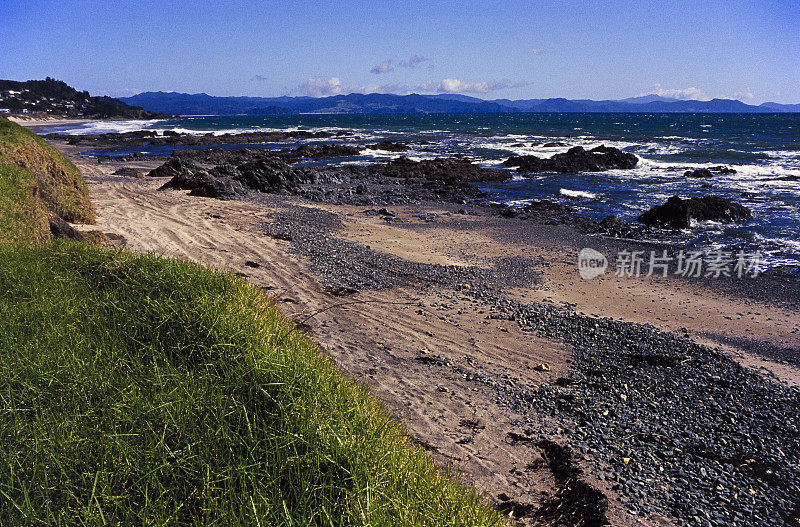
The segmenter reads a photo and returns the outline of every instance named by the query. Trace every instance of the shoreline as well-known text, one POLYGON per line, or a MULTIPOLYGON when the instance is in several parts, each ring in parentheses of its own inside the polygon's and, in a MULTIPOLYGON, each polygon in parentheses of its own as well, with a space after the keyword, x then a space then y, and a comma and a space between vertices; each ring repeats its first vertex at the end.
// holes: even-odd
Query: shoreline
MULTIPOLYGON (((662 157, 664 149, 670 152, 674 145, 656 145, 660 141, 641 138, 627 143, 614 135, 606 138, 610 146, 603 153, 622 164, 596 168, 595 159, 584 165, 581 156, 563 157, 576 146, 597 149, 596 145, 605 142, 592 136, 548 142, 536 132, 531 143, 520 142, 521 136, 488 135, 476 142, 467 136, 464 143, 451 144, 450 134, 437 138, 420 131, 412 131, 407 135, 377 134, 358 128, 341 137, 325 132, 316 137, 310 132, 294 136, 293 146, 301 145, 293 157, 286 151, 280 154, 288 163, 309 166, 327 162, 326 156, 344 156, 338 170, 341 175, 354 180, 370 176, 344 169, 344 164, 366 166, 397 161, 405 156, 412 160, 428 162, 432 159, 463 159, 485 169, 500 169, 513 177, 509 180, 486 174, 469 180, 474 187, 498 200, 519 207, 532 197, 574 209, 584 223, 617 217, 623 221, 609 227, 623 229, 614 236, 625 237, 628 230, 641 230, 640 214, 663 204, 670 195, 701 200, 701 208, 711 213, 709 217, 697 216, 698 227, 689 229, 689 223, 672 224, 672 228, 684 230, 679 234, 657 229, 649 233, 656 240, 667 239, 688 249, 713 247, 719 242, 729 250, 761 250, 770 267, 781 268, 787 279, 792 273, 800 281, 797 265, 798 255, 790 233, 796 230, 790 222, 796 216, 793 162, 750 164, 731 159, 700 163, 689 153, 698 139, 688 136, 677 150, 687 149, 684 156, 673 160, 662 157), (739 217, 736 225, 726 225, 727 220, 718 216, 720 209, 715 203, 702 201, 714 195, 729 201, 729 208, 739 217), (640 156, 638 165, 626 165, 624 158, 630 151, 640 156), (567 173, 565 180, 549 175, 538 177, 536 171, 567 173), (384 140, 374 144, 369 142, 372 137, 384 140), (321 151, 322 144, 331 147, 329 152, 321 151), (531 163, 533 155, 541 157, 539 162, 531 163), (502 151, 511 156, 503 162, 502 151), (540 156, 555 156, 552 161, 540 156), (604 176, 604 168, 613 169, 604 176)), ((221 164, 237 164, 275 155, 290 136, 280 131, 213 134, 187 134, 185 130, 176 133, 168 131, 163 135, 149 131, 77 136, 70 136, 70 143, 81 144, 101 157, 111 148, 124 150, 130 160, 140 154, 170 156, 174 149, 183 161, 208 168, 221 164), (239 143, 252 143, 248 155, 230 156, 239 143), (269 143, 268 149, 261 149, 259 143, 269 143)), ((318 186, 326 194, 312 199, 347 203, 355 200, 324 180, 331 178, 321 173, 318 186)), ((649 221, 671 221, 662 213, 649 221)), ((373 171, 372 176, 379 176, 387 171, 373 171)), ((55 134, 47 139, 59 140, 55 134)))
POLYGON ((35 132, 38 129, 54 126, 64 125, 81 124, 96 122, 102 122, 105 120, 88 118, 73 118, 51 117, 44 117, 38 116, 26 118, 16 114, 6 117, 11 121, 26 127, 35 132))
MULTIPOLYGON (((633 331, 641 339, 673 338, 671 348, 692 350, 711 367, 731 367, 690 342, 714 343, 703 331, 711 327, 728 343, 721 349, 761 373, 728 373, 770 387, 772 374, 781 381, 769 393, 790 395, 800 383, 797 366, 778 363, 736 346, 744 341, 796 348, 799 340, 797 309, 738 291, 685 280, 606 277, 587 282, 577 275, 576 251, 585 245, 607 250, 628 242, 585 235, 569 227, 483 214, 459 214, 457 205, 429 203, 390 206, 391 220, 367 206, 313 202, 292 196, 261 195, 242 200, 225 201, 187 195, 184 190, 156 190, 165 180, 111 176, 116 168, 133 164, 145 170, 162 164, 157 160, 105 161, 100 166, 75 155, 79 148, 56 144, 82 169, 100 215, 100 229, 126 237, 129 248, 195 260, 242 273, 276 297, 343 369, 364 383, 394 410, 411 434, 441 463, 459 465, 463 479, 499 502, 539 508, 558 493, 554 472, 537 462, 547 452, 533 443, 543 438, 564 442, 566 435, 584 480, 610 499, 609 519, 619 525, 663 525, 676 512, 646 504, 630 514, 632 498, 644 491, 648 502, 663 503, 665 498, 630 474, 625 485, 607 475, 620 474, 615 456, 591 441, 579 440, 570 413, 541 401, 575 398, 587 388, 581 348, 598 337, 583 333, 595 323, 608 328, 610 336, 633 331), (495 286, 485 281, 495 274, 510 273, 512 280, 495 286), (519 405, 534 393, 538 404, 519 405), (504 258, 518 264, 498 268, 504 258), (325 249, 310 254, 301 246, 325 249), (548 319, 555 329, 535 324, 548 319)), ((673 489, 694 495, 700 487, 692 480, 673 489)))

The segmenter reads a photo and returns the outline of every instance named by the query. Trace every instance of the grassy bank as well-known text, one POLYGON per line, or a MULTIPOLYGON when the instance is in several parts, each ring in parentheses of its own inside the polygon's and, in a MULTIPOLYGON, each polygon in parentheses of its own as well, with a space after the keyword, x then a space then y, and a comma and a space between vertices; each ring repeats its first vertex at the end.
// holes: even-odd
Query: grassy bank
MULTIPOLYGON (((477 495, 438 471, 425 452, 414 446, 383 406, 339 372, 309 339, 293 328, 263 293, 238 278, 185 262, 57 240, 40 244, 21 243, 36 223, 4 198, 0 218, 19 217, 17 239, 0 245, 0 525, 38 524, 89 525, 492 525, 501 520, 477 495)), ((31 182, 31 171, 8 168, 0 176, 0 190, 24 193, 31 182)))
MULTIPOLYGON (((58 151, 35 134, 13 122, 0 118, 0 190, 4 191, 3 196, 12 188, 25 193, 20 207, 9 209, 8 200, 4 200, 0 214, 0 228, 8 212, 38 210, 32 219, 31 225, 37 229, 36 237, 42 239, 48 236, 49 230, 42 230, 41 213, 53 213, 70 222, 91 223, 95 220, 95 212, 90 200, 86 186, 77 168, 58 151), (26 172, 24 185, 17 183, 22 177, 18 170, 26 172)), ((0 235, 12 238, 19 238, 18 233, 8 231, 0 235)))

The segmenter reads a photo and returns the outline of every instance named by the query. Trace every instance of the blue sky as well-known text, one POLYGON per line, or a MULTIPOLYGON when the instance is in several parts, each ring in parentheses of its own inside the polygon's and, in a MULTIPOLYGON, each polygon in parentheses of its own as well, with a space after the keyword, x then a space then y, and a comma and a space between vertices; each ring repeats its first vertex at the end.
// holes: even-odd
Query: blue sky
POLYGON ((224 95, 326 95, 352 92, 434 93, 453 92, 488 98, 620 98, 650 93, 687 98, 731 97, 750 102, 800 102, 800 4, 798 0, 726 1, 569 1, 419 2, 407 0, 335 1, 190 1, 0 0, 0 77, 22 80, 52 76, 83 90, 118 96, 157 90, 224 95))

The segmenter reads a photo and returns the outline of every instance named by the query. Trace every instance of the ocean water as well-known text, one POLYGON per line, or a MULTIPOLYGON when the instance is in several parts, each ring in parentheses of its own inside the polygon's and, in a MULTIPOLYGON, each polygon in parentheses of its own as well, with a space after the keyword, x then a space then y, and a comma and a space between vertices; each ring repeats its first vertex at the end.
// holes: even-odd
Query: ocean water
MULTIPOLYGON (((531 154, 547 157, 578 145, 588 148, 603 144, 636 154, 640 159, 637 168, 600 173, 550 174, 516 177, 512 181, 480 185, 495 201, 521 205, 533 200, 548 199, 569 204, 582 215, 599 218, 612 214, 633 222, 639 214, 673 195, 686 197, 716 194, 744 204, 754 212, 753 220, 733 225, 701 224, 674 240, 676 244, 707 248, 741 248, 760 251, 768 266, 800 264, 800 114, 399 114, 395 115, 324 115, 199 117, 154 121, 119 121, 53 128, 46 132, 95 133, 148 129, 217 134, 252 131, 303 130, 353 131, 359 137, 321 140, 312 143, 339 142, 364 145, 385 139, 412 143, 413 150, 404 153, 414 160, 461 154, 484 166, 501 168, 500 163, 513 154, 531 154), (717 174, 707 179, 685 178, 685 170, 722 165, 736 169, 736 174, 717 174)), ((358 156, 312 161, 316 163, 370 163, 394 158, 402 154, 368 149, 358 156)), ((121 152, 168 155, 176 147, 145 147, 121 152)), ((249 145, 255 148, 286 148, 286 143, 249 145)))

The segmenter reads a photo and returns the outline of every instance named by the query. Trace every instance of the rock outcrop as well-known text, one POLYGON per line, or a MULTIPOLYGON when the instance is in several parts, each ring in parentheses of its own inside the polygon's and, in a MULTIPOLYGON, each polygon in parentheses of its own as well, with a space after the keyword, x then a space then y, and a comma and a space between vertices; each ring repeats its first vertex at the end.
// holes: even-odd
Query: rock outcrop
POLYGON ((670 197, 664 204, 656 206, 639 216, 639 221, 647 225, 665 228, 684 229, 690 226, 692 220, 701 221, 714 221, 729 223, 753 217, 751 211, 744 206, 719 196, 710 195, 702 197, 695 197, 688 199, 682 199, 677 196, 670 197))
POLYGON ((602 145, 586 151, 582 146, 575 146, 564 153, 556 154, 549 158, 541 158, 533 155, 513 156, 502 163, 506 166, 517 167, 518 171, 531 173, 554 172, 562 173, 577 172, 597 172, 612 169, 632 169, 637 165, 638 159, 635 155, 625 152, 613 147, 602 145))
POLYGON ((384 165, 374 165, 380 174, 384 176, 408 180, 423 180, 454 183, 489 181, 503 181, 511 179, 512 175, 508 171, 483 168, 466 160, 455 158, 441 158, 418 161, 409 160, 406 156, 402 156, 384 165))
POLYGON ((152 171, 151 175, 172 177, 161 189, 187 189, 191 194, 225 199, 244 194, 249 191, 299 195, 318 201, 369 204, 409 203, 421 200, 433 200, 460 203, 473 198, 484 197, 484 193, 471 183, 482 181, 500 181, 510 179, 512 174, 508 170, 486 169, 462 159, 451 158, 417 161, 402 157, 387 163, 379 163, 363 166, 292 167, 281 154, 271 156, 254 152, 243 158, 248 160, 237 164, 223 163, 208 171, 188 162, 181 156, 172 158, 160 167, 152 171))
POLYGON ((379 150, 394 152, 400 152, 407 151, 411 148, 407 144, 403 143, 392 142, 388 140, 384 140, 378 143, 368 145, 367 144, 368 148, 379 150))
POLYGON ((172 158, 163 165, 153 171, 160 175, 171 174, 172 178, 160 188, 163 189, 179 189, 190 190, 190 195, 195 195, 227 199, 246 194, 248 190, 270 193, 281 193, 290 194, 297 193, 304 180, 304 171, 293 168, 280 158, 265 158, 235 166, 226 164, 218 166, 210 170, 205 170, 193 164, 181 162, 179 158, 172 158))
POLYGON ((174 178, 186 173, 199 170, 199 167, 190 163, 186 162, 179 158, 173 157, 162 165, 150 171, 147 175, 147 177, 174 178))
POLYGON ((53 237, 70 239, 80 241, 84 241, 85 239, 84 235, 78 231, 67 222, 59 216, 51 212, 48 217, 50 232, 53 237))
POLYGON ((696 178, 708 178, 714 176, 710 169, 695 169, 693 170, 687 170, 684 174, 685 177, 696 178))

